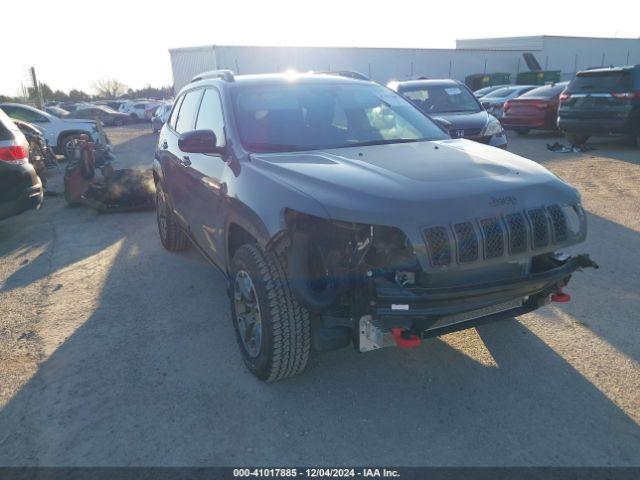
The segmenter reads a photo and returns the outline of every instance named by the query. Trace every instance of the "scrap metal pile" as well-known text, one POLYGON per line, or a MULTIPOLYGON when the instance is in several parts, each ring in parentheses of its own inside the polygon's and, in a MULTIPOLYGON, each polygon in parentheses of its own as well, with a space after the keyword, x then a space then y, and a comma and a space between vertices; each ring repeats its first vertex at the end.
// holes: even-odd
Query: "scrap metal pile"
POLYGON ((73 159, 66 166, 64 183, 65 187, 65 199, 70 206, 86 205, 102 212, 119 212, 154 208, 154 201, 155 189, 151 170, 123 169, 114 170, 112 163, 115 158, 111 151, 110 145, 101 145, 90 142, 86 135, 82 135, 75 142, 73 159), (101 179, 96 174, 97 170, 101 173, 101 179))

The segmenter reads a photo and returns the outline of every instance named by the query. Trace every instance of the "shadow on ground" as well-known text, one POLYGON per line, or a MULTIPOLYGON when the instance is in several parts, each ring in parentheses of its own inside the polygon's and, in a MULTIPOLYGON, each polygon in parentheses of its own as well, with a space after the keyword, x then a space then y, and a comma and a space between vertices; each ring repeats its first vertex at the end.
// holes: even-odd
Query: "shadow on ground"
MULTIPOLYGON (((124 242, 109 272, 96 310, 49 358, 0 413, 0 465, 223 465, 246 464, 277 465, 295 464, 478 465, 636 465, 640 464, 640 427, 602 393, 522 324, 512 319, 479 328, 477 338, 466 343, 468 348, 484 351, 494 362, 485 363, 439 339, 428 340, 419 350, 388 349, 361 355, 347 349, 316 357, 305 374, 270 386, 259 382, 245 371, 235 342, 222 278, 193 251, 175 256, 160 250, 152 214, 136 214, 136 228, 105 235, 104 244, 119 236, 124 242)), ((603 267, 604 279, 592 274, 577 280, 591 296, 607 281, 622 294, 637 285, 625 285, 615 270, 634 268, 624 264, 603 267)), ((597 218, 593 230, 612 229, 625 249, 637 244, 637 234, 597 218)), ((607 326, 597 324, 590 327, 630 355, 637 350, 638 341, 607 337, 607 326)), ((103 247, 99 241, 81 256, 103 247)))

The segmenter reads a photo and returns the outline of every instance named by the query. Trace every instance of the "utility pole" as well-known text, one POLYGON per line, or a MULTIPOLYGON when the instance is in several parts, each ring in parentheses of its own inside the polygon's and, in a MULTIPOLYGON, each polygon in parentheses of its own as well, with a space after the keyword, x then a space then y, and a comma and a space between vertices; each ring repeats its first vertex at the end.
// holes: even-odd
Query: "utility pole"
POLYGON ((39 110, 43 108, 43 100, 40 87, 36 75, 35 68, 32 66, 30 69, 30 73, 33 89, 35 96, 36 106, 39 110))

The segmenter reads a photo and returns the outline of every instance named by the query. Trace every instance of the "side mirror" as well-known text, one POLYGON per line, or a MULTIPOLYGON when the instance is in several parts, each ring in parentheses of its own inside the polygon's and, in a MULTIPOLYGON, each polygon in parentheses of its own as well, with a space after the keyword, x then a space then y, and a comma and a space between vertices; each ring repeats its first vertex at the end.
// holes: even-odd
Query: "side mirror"
POLYGON ((178 140, 178 146, 181 151, 188 153, 217 154, 221 154, 224 149, 217 146, 217 139, 215 133, 211 130, 194 130, 183 133, 178 140))

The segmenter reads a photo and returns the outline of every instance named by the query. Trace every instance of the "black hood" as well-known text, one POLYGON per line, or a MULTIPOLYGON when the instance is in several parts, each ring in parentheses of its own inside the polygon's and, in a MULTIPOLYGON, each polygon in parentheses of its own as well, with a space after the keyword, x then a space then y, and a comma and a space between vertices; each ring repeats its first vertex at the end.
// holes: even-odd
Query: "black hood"
POLYGON ((478 135, 486 125, 489 119, 489 114, 484 110, 477 112, 457 112, 429 113, 430 117, 434 119, 441 119, 445 120, 451 124, 451 130, 457 130, 459 129, 473 131, 478 131, 478 135))

